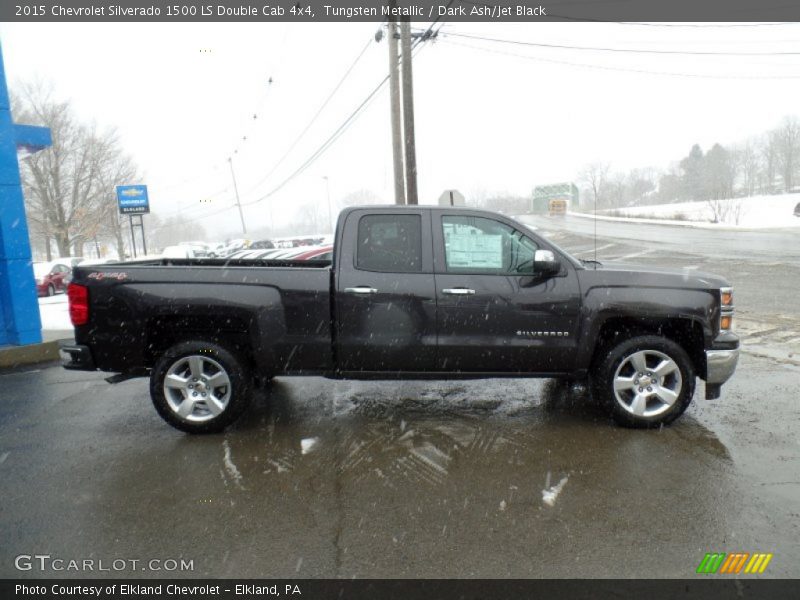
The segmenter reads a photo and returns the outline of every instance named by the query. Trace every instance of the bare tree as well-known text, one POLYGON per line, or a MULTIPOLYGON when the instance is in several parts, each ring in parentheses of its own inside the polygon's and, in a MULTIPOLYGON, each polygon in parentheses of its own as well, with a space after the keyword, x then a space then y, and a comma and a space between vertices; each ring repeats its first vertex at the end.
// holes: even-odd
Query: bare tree
POLYGON ((347 194, 339 200, 334 203, 342 207, 375 204, 377 204, 382 202, 381 198, 374 191, 367 189, 358 189, 347 194))
POLYGON ((774 188, 775 180, 778 168, 778 147, 779 143, 777 131, 773 130, 764 135, 760 144, 760 150, 762 158, 761 193, 774 193, 774 188))
POLYGON ((155 214, 146 215, 146 226, 149 230, 148 237, 149 241, 148 252, 155 252, 163 250, 167 246, 176 245, 182 242, 206 240, 206 231, 203 225, 198 221, 188 221, 179 216, 172 216, 162 220, 155 214))
POLYGON ((778 164, 782 175, 784 191, 789 192, 793 189, 796 173, 800 164, 800 122, 794 117, 786 117, 776 131, 777 150, 778 164))
POLYGON ((737 177, 741 183, 741 193, 746 196, 754 196, 758 183, 759 174, 762 164, 761 158, 757 150, 757 144, 752 138, 733 148, 734 162, 737 168, 737 177))
POLYGON ((703 171, 705 195, 707 199, 723 199, 732 197, 736 168, 733 155, 721 145, 717 143, 705 154, 703 171))
POLYGON ((105 168, 100 175, 103 198, 101 202, 102 217, 98 223, 97 232, 111 239, 115 245, 120 259, 124 259, 126 255, 126 238, 124 234, 125 217, 119 214, 115 191, 116 185, 123 185, 141 180, 136 167, 131 158, 118 151, 115 156, 110 156, 105 168))
POLYGON ((78 120, 69 102, 53 100, 52 87, 40 84, 23 84, 13 99, 18 120, 40 123, 51 129, 53 143, 51 147, 28 158, 22 163, 21 174, 29 218, 35 232, 55 240, 59 255, 69 257, 75 250, 79 253, 84 242, 95 238, 102 230, 115 203, 111 194, 114 184, 129 182, 114 181, 115 177, 135 173, 131 160, 123 154, 119 140, 113 129, 99 131, 94 123, 88 124, 78 120))
POLYGON ((592 196, 592 199, 596 206, 603 206, 603 201, 602 194, 606 186, 610 167, 609 163, 597 162, 586 165, 580 172, 578 178, 587 185, 592 196))

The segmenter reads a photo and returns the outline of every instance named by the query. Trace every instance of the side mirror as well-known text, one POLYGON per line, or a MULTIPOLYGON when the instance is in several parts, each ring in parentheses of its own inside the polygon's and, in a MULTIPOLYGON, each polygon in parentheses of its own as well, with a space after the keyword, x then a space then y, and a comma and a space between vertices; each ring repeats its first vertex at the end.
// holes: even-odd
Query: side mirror
POLYGON ((534 272, 538 275, 554 275, 559 273, 561 267, 560 263, 556 258, 553 252, 549 250, 536 250, 534 257, 534 272))

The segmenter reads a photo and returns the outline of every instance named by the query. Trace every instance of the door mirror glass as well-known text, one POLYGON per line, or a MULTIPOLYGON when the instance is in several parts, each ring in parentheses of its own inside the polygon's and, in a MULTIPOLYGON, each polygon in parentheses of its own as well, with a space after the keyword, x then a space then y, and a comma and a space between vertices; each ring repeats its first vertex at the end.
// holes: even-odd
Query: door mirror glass
POLYGON ((536 250, 534 257, 533 265, 534 273, 542 275, 556 275, 560 270, 560 264, 552 251, 548 250, 536 250))

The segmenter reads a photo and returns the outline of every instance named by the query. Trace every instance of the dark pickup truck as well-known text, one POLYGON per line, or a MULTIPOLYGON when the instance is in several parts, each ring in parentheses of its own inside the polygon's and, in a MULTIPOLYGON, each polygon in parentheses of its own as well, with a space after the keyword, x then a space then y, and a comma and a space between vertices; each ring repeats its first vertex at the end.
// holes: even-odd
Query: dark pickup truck
POLYGON ((732 332, 733 302, 731 286, 721 277, 690 271, 580 261, 511 218, 485 211, 462 208, 371 206, 345 209, 339 217, 332 261, 169 259, 76 267, 68 292, 76 343, 61 349, 65 368, 117 372, 116 380, 149 375, 152 400, 160 416, 185 432, 217 432, 235 420, 247 407, 252 389, 279 375, 320 375, 331 378, 391 379, 420 378, 548 377, 589 380, 592 397, 606 405, 616 421, 627 426, 652 427, 672 422, 684 412, 693 397, 696 377, 705 379, 706 398, 719 398, 721 386, 733 373, 738 359, 739 338, 732 332))

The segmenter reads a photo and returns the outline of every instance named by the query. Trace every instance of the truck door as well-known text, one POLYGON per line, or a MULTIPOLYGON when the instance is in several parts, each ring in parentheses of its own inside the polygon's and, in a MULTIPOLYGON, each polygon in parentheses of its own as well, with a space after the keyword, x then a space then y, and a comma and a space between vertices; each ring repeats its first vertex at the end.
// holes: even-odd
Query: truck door
POLYGON ((435 369, 436 341, 436 298, 433 275, 430 215, 428 210, 387 210, 356 210, 347 215, 336 260, 335 303, 337 365, 340 371, 430 371, 435 369))
POLYGON ((579 321, 580 291, 574 267, 562 260, 561 273, 554 275, 536 274, 533 267, 535 250, 544 249, 544 242, 518 230, 509 223, 489 217, 435 210, 433 221, 436 290, 437 298, 438 368, 445 371, 534 372, 570 371, 574 365, 579 321))

